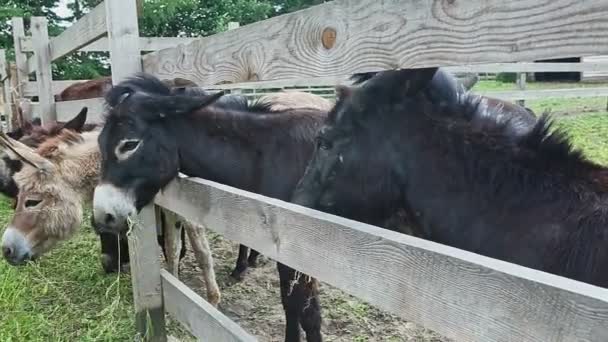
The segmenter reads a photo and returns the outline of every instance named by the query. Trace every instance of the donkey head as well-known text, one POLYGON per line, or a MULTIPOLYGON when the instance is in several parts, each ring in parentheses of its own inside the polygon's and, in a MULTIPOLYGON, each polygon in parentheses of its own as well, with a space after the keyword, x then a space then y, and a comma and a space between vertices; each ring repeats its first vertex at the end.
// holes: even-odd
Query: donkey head
POLYGON ((379 73, 357 88, 338 87, 338 100, 317 137, 317 145, 306 171, 295 191, 292 201, 297 204, 368 222, 376 222, 385 216, 380 212, 394 205, 400 194, 396 190, 394 172, 391 152, 394 139, 401 139, 399 134, 389 135, 396 123, 408 119, 400 115, 406 111, 416 111, 417 98, 426 92, 437 69, 395 70, 379 73), (374 203, 375 208, 363 213, 360 208, 367 207, 359 202, 374 203))
POLYGON ((83 215, 82 204, 86 198, 85 189, 89 188, 89 195, 98 174, 98 154, 96 145, 97 131, 80 134, 67 130, 59 135, 44 142, 36 151, 27 146, 4 135, 0 136, 0 141, 10 159, 22 162, 22 169, 13 176, 19 190, 15 212, 2 237, 2 251, 6 260, 13 265, 18 265, 42 255, 61 241, 70 238, 80 227, 83 215))
POLYGON ((101 164, 101 182, 95 189, 93 206, 96 225, 108 231, 119 232, 127 228, 126 221, 128 216, 135 213, 152 200, 157 192, 177 175, 179 167, 179 153, 177 143, 170 133, 172 121, 210 104, 221 97, 222 93, 211 95, 190 96, 172 92, 167 86, 157 79, 144 74, 140 74, 117 85, 105 96, 109 111, 99 139, 99 145, 102 159, 101 164))

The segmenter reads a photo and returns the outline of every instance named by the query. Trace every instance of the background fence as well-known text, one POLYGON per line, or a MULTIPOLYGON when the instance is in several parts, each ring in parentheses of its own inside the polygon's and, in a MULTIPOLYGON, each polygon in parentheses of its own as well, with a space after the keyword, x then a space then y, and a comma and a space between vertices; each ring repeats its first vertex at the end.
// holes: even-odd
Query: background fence
MULTIPOLYGON (((83 105, 89 106, 89 121, 97 121, 103 109, 101 99, 55 102, 53 97, 71 81, 52 82, 51 62, 75 50, 110 51, 113 83, 143 69, 161 78, 185 77, 209 89, 249 89, 258 90, 294 87, 321 92, 344 80, 344 75, 401 67, 448 66, 456 72, 608 71, 608 65, 597 62, 569 63, 507 63, 574 56, 608 55, 608 2, 563 0, 542 3, 530 0, 511 2, 492 0, 450 1, 385 1, 361 0, 335 1, 199 39, 139 38, 137 22, 137 3, 132 0, 107 0, 57 37, 49 38, 44 17, 32 19, 32 38, 26 37, 21 18, 13 18, 17 66, 15 91, 22 96, 39 96, 34 109, 44 121, 69 119, 83 105), (30 72, 37 74, 35 84, 27 80, 30 72), (141 57, 140 51, 164 48, 141 57)), ((385 310, 457 340, 515 341, 608 341, 608 290, 371 226, 208 181, 179 176, 156 199, 156 204, 292 267, 339 288, 385 310)), ((164 313, 168 312, 196 336, 207 341, 250 341, 254 338, 160 267, 158 246, 153 233, 157 225, 154 206, 145 207, 130 237, 131 269, 138 330, 152 340, 166 340, 164 313)), ((521 90, 487 95, 510 99, 528 99, 552 96, 608 96, 608 88, 521 90)))

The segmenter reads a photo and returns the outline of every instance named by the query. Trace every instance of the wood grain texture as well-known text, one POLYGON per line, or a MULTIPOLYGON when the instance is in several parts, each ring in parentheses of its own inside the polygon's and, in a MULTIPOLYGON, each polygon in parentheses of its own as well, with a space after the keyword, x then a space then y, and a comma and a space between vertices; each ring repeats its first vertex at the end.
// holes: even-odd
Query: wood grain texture
POLYGON ((52 72, 51 65, 52 61, 50 53, 48 30, 48 23, 46 17, 31 17, 31 25, 32 37, 35 51, 33 58, 36 63, 36 82, 38 86, 39 112, 40 117, 43 124, 57 120, 54 96, 52 93, 52 72))
POLYGON ((337 0, 200 39, 188 45, 149 54, 144 58, 144 70, 161 77, 185 77, 205 86, 230 82, 344 75, 400 67, 440 66, 519 61, 532 61, 537 59, 608 54, 608 48, 608 3, 604 0, 523 0, 515 1, 493 0, 447 0, 411 1, 337 0), (323 30, 329 27, 336 31, 335 46, 330 49, 323 48, 321 40, 323 30))
POLYGON ((116 84, 125 78, 133 75, 133 74, 142 70, 141 59, 139 45, 139 36, 136 1, 132 0, 105 0, 107 28, 111 61, 112 78, 113 84, 116 84))
POLYGON ((156 221, 154 205, 148 205, 142 209, 134 224, 128 237, 130 260, 130 268, 133 290, 133 295, 136 318, 136 327, 141 337, 145 337, 145 341, 166 341, 165 321, 160 272, 161 268, 159 258, 160 251, 156 237, 156 221))
MULTIPOLYGON (((149 52, 163 49, 175 47, 180 44, 188 44, 199 38, 183 37, 139 37, 140 50, 149 52)), ((78 49, 78 51, 85 52, 105 52, 109 51, 109 42, 106 36, 94 41, 89 44, 78 49)), ((22 42, 23 51, 28 52, 33 52, 31 39, 26 37, 22 42)))
POLYGON ((161 271, 164 301, 167 312, 187 328, 190 333, 202 341, 243 342, 250 342, 257 341, 254 337, 246 332, 238 325, 227 317, 168 272, 164 270, 161 271))
POLYGON ((608 341, 608 290, 405 235, 284 202, 201 179, 178 177, 156 197, 156 203, 171 210, 190 221, 202 224, 236 242, 245 244, 265 255, 339 288, 372 304, 458 341, 608 341))
POLYGON ((28 81, 28 73, 29 75, 28 67, 27 56, 24 52, 21 45, 21 41, 25 36, 25 31, 24 27, 23 18, 19 17, 13 17, 11 21, 12 28, 13 32, 13 40, 15 52, 15 61, 17 68, 17 82, 18 88, 16 89, 19 94, 22 94, 22 85, 28 81))
POLYGON ((50 45, 51 57, 53 61, 85 46, 105 35, 107 31, 105 5, 101 3, 72 25, 70 26, 58 36, 53 38, 50 45))

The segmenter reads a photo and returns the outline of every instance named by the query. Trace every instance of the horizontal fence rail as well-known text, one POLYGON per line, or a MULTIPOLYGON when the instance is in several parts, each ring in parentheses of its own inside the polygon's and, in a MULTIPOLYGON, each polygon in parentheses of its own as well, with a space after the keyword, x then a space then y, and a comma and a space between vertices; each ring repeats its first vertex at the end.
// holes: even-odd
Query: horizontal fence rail
MULTIPOLYGON (((181 37, 139 37, 140 50, 146 52, 155 51, 174 47, 181 44, 188 44, 199 38, 181 37)), ((82 52, 109 52, 109 43, 107 37, 103 37, 87 45, 74 50, 82 52)), ((22 39, 22 51, 27 52, 33 52, 31 38, 27 37, 22 39)))
POLYGON ((244 244, 277 261, 281 262, 339 288, 376 306, 452 338, 464 341, 478 340, 489 341, 566 341, 579 340, 604 342, 608 340, 608 290, 490 258, 306 208, 205 180, 180 176, 158 195, 155 202, 192 222, 206 226, 231 240, 244 244))
MULTIPOLYGON (((105 3, 102 2, 87 14, 65 30, 58 36, 53 38, 50 43, 50 59, 53 61, 81 48, 105 35, 107 31, 105 7, 105 3)), ((36 63, 35 56, 28 59, 28 72, 32 72, 36 71, 36 63)))
POLYGON ((188 330, 191 334, 203 341, 248 342, 253 342, 258 340, 246 332, 238 325, 223 314, 167 271, 161 270, 162 287, 165 306, 166 311, 181 322, 188 330))
POLYGON ((144 56, 144 70, 160 77, 184 77, 204 86, 228 82, 334 76, 396 68, 515 62, 576 56, 608 55, 608 20, 608 2, 601 0, 520 1, 507 4, 502 0, 470 1, 387 1, 351 0, 329 2, 303 10, 247 25, 234 30, 199 39, 188 45, 151 53, 144 56))

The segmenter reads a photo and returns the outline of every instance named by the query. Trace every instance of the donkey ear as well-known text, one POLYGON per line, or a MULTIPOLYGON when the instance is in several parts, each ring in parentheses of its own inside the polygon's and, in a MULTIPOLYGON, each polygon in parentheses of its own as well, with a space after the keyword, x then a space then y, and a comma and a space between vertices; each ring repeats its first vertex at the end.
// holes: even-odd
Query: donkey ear
POLYGON ((81 110, 78 115, 73 118, 64 125, 63 128, 73 130, 77 132, 81 132, 84 125, 86 121, 88 109, 85 105, 81 110))
POLYGON ((399 77, 403 77, 404 83, 402 83, 403 91, 407 95, 414 95, 418 93, 428 86, 432 80, 436 73, 438 69, 439 68, 435 67, 430 68, 411 69, 403 70, 399 70, 399 77))
POLYGON ((164 98, 155 98, 150 104, 155 106, 157 112, 160 108, 161 117, 168 113, 181 114, 187 114, 212 104, 225 94, 222 90, 214 94, 202 96, 189 96, 177 95, 164 98))
POLYGON ((33 149, 26 145, 7 136, 2 132, 0 132, 0 146, 4 148, 9 157, 14 160, 20 160, 43 172, 51 172, 55 169, 55 165, 52 162, 36 153, 33 149))
POLYGON ((337 100, 337 101, 341 101, 347 98, 351 95, 353 91, 350 87, 342 85, 338 85, 335 89, 337 100))

